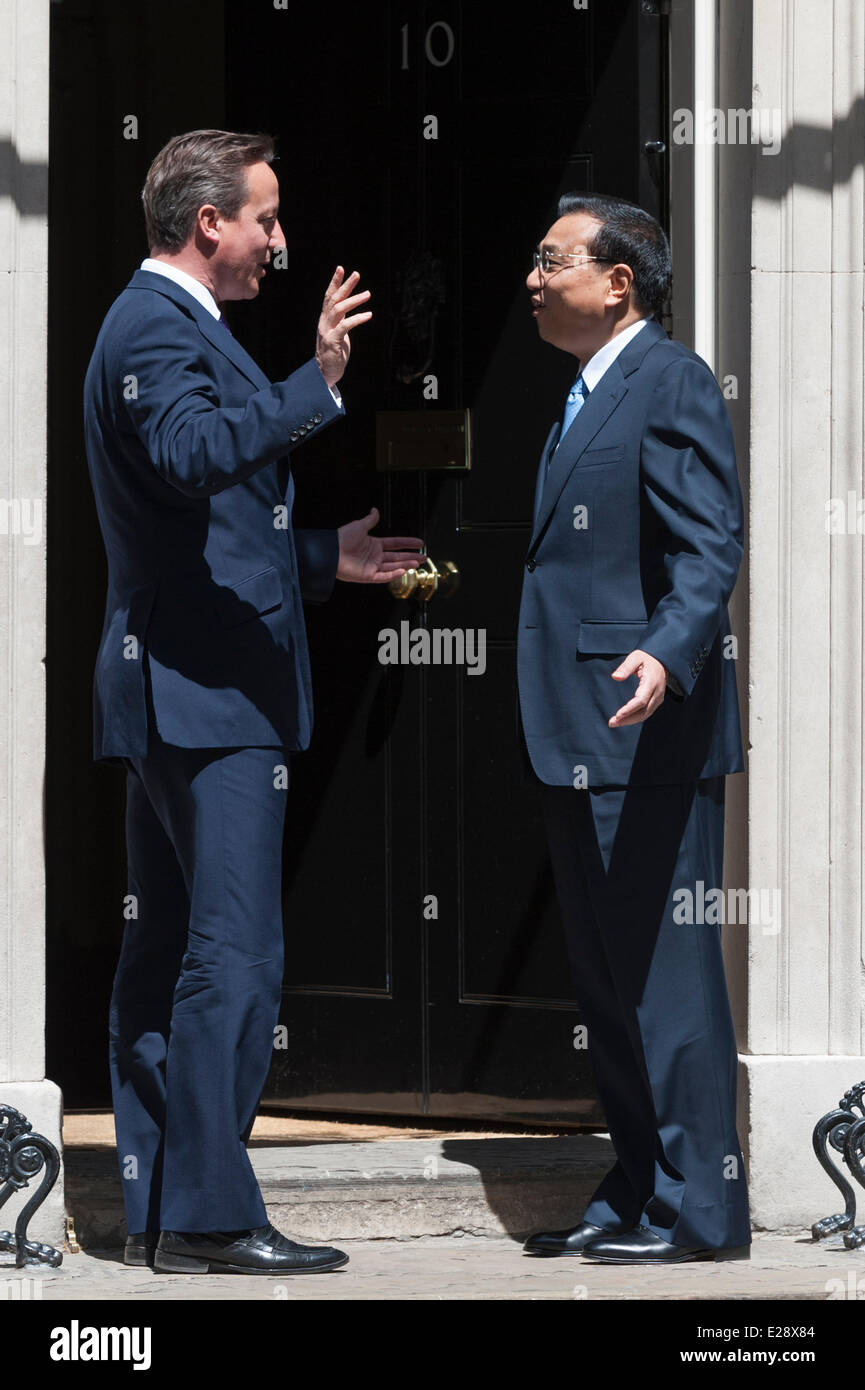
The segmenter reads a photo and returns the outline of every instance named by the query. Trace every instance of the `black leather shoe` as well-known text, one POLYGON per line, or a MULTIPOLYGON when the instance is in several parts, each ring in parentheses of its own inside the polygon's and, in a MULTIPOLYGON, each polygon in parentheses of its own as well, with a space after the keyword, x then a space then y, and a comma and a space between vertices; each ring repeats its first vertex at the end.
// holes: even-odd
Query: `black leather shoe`
POLYGON ((153 1265, 154 1256, 158 1240, 158 1234, 151 1232, 127 1234, 124 1251, 124 1264, 134 1266, 149 1267, 153 1265))
POLYGON ((523 1247, 523 1253, 545 1256, 580 1255, 587 1242, 612 1233, 591 1223, 583 1222, 573 1229, 538 1233, 529 1237, 523 1247))
POLYGON ((196 1233, 162 1231, 155 1252, 154 1269, 161 1272, 182 1273, 294 1274, 318 1272, 336 1269, 348 1263, 348 1255, 330 1246, 312 1247, 294 1243, 269 1224, 246 1231, 196 1233))
POLYGON ((580 1253, 587 1259, 612 1263, 671 1264, 694 1261, 750 1259, 750 1245, 717 1249, 700 1247, 687 1247, 669 1243, 645 1226, 639 1225, 632 1230, 618 1235, 605 1235, 587 1242, 580 1253))

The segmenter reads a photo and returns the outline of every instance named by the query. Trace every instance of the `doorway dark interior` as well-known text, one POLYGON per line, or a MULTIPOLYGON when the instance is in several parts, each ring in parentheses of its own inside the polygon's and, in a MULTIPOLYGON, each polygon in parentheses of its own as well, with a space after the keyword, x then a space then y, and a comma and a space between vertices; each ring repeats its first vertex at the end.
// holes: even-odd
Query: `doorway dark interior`
MULTIPOLYGON (((358 331, 343 388, 347 417, 295 452, 296 525, 335 526, 379 508, 382 532, 421 535, 437 568, 457 567, 456 591, 400 600, 384 588, 338 584, 328 604, 307 609, 317 711, 312 749, 292 760, 285 848, 285 998, 264 1103, 312 1110, 482 1118, 531 1124, 602 1123, 571 988, 535 789, 522 783, 515 734, 515 639, 523 556, 528 543, 537 456, 573 376, 570 360, 538 341, 525 286, 532 251, 566 189, 594 189, 629 197, 666 221, 665 156, 644 149, 665 131, 666 20, 635 0, 588 6, 457 3, 262 7, 226 0, 220 28, 217 6, 153 7, 146 22, 105 6, 81 6, 121 50, 124 26, 144 25, 149 41, 139 59, 143 109, 153 102, 147 133, 132 152, 108 141, 94 91, 105 71, 67 48, 54 62, 56 147, 89 166, 90 193, 112 182, 95 225, 71 232, 52 209, 52 492, 76 517, 77 536, 53 535, 49 854, 54 884, 49 912, 50 1064, 71 1105, 109 1104, 105 1050, 108 993, 123 919, 122 773, 89 763, 89 684, 101 621, 105 570, 80 441, 80 383, 102 313, 146 253, 136 201, 151 156, 171 133, 212 123, 277 135, 286 266, 269 274, 259 300, 232 310, 231 327, 274 380, 309 358, 322 293, 336 263, 359 269, 372 295, 373 323, 358 331), (218 67, 190 43, 207 83, 199 95, 168 84, 156 10, 172 33, 196 34, 190 11, 220 30, 218 67), (438 663, 383 665, 378 657, 386 631, 440 653, 438 663), (105 147, 104 168, 73 144, 68 123, 88 115, 105 147), (68 632, 71 595, 84 630, 68 632)), ((112 121, 137 109, 114 77, 112 121)))

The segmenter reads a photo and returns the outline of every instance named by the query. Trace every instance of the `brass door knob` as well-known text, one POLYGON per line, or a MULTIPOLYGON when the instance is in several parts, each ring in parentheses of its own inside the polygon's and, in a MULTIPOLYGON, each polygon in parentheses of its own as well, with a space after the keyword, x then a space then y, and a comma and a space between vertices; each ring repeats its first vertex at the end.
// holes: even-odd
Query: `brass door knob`
POLYGON ((391 581, 388 586, 390 593, 400 599, 407 599, 416 593, 424 602, 428 602, 438 591, 445 597, 451 597, 458 587, 460 578, 458 569, 455 563, 451 561, 444 562, 440 570, 429 557, 417 568, 410 569, 403 575, 391 581))

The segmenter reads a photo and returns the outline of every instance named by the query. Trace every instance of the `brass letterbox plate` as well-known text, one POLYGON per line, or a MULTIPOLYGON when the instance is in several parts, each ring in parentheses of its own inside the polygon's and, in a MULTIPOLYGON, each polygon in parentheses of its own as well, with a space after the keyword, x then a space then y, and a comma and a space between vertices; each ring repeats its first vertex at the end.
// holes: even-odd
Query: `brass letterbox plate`
POLYGON ((376 417, 377 471, 470 471, 471 461, 470 410, 452 410, 378 411, 376 417))

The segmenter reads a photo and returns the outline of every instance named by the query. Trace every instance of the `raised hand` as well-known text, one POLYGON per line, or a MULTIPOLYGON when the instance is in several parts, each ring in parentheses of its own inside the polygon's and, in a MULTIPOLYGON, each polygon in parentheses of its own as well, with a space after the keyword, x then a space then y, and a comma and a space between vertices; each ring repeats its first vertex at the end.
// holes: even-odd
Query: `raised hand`
POLYGON ((370 298, 370 291, 363 291, 356 295, 351 295, 359 280, 359 272, 355 271, 346 279, 343 267, 338 265, 327 288, 318 325, 315 358, 328 385, 333 387, 343 376, 350 352, 350 333, 353 328, 371 319, 371 311, 351 315, 350 311, 370 298))
POLYGON ((399 577, 426 559, 422 539, 414 537, 373 537, 368 533, 380 520, 380 513, 374 506, 367 516, 338 528, 339 556, 336 578, 349 582, 370 583, 385 583, 399 577))

